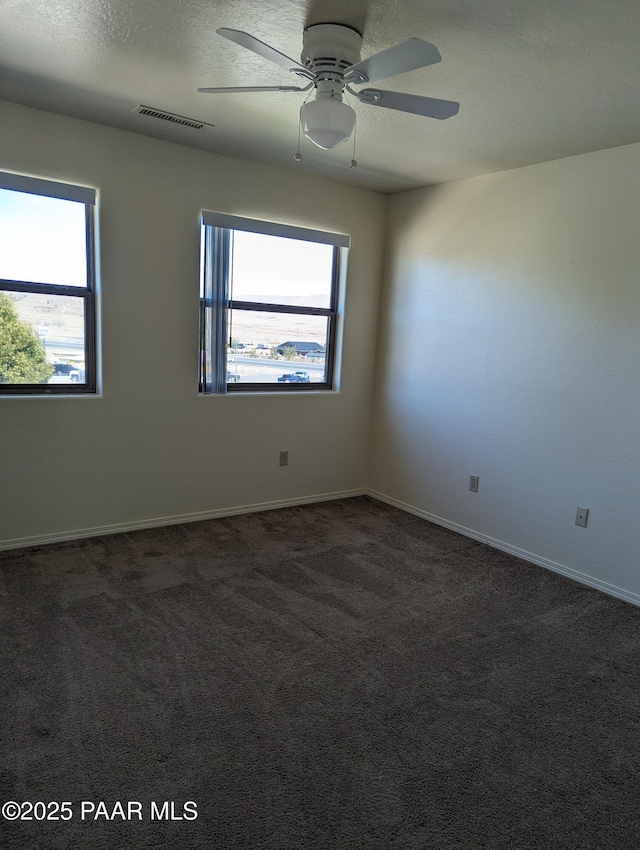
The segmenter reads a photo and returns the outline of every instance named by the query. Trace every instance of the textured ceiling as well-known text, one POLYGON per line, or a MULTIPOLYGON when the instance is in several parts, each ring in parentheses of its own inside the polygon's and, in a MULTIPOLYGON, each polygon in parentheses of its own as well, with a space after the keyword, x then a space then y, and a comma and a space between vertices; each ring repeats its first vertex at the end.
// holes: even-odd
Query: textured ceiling
POLYGON ((633 0, 416 0, 199 0, 0 0, 0 98, 240 157, 314 172, 387 193, 640 141, 640 4, 633 0), (350 169, 351 142, 327 152, 302 139, 303 162, 294 163, 298 131, 298 109, 306 95, 281 93, 218 95, 197 94, 198 86, 297 85, 300 78, 216 35, 218 26, 245 30, 297 60, 301 52, 303 27, 322 22, 347 23, 363 32, 362 58, 417 35, 439 47, 442 63, 384 80, 378 87, 460 101, 460 114, 443 122, 357 104, 356 169, 350 169), (140 103, 216 125, 199 131, 184 128, 131 112, 140 103))

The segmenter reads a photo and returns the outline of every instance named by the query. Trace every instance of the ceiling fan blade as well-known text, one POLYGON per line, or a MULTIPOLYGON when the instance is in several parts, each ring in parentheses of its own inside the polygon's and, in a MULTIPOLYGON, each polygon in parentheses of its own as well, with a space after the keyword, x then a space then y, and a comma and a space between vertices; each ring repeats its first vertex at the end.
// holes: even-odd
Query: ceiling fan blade
POLYGON ((220 35, 285 68, 288 70, 301 71, 306 73, 306 69, 298 62, 289 57, 251 35, 245 32, 227 28, 219 28, 215 31, 220 35))
POLYGON ((349 67, 345 72, 345 77, 348 82, 357 83, 357 75, 364 75, 362 82, 374 82, 389 77, 433 64, 441 61, 441 55, 435 46, 419 38, 411 38, 411 39, 379 53, 349 67))
POLYGON ((215 93, 213 94, 226 93, 257 92, 269 91, 290 92, 299 92, 304 91, 311 86, 305 88, 293 86, 252 86, 248 87, 220 87, 198 88, 197 91, 201 93, 215 93))
POLYGON ((456 102, 397 92, 369 89, 365 89, 356 93, 359 100, 365 104, 378 106, 438 119, 446 119, 457 114, 459 110, 460 104, 456 102))

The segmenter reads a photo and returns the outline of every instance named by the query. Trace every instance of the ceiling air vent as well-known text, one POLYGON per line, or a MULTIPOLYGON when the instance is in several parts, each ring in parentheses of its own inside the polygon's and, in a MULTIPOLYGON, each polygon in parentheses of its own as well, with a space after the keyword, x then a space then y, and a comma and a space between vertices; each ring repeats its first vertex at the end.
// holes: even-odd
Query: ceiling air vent
POLYGON ((162 120, 179 125, 194 129, 200 130, 206 127, 213 127, 214 125, 192 119, 143 105, 140 105, 132 111, 135 113, 162 120))

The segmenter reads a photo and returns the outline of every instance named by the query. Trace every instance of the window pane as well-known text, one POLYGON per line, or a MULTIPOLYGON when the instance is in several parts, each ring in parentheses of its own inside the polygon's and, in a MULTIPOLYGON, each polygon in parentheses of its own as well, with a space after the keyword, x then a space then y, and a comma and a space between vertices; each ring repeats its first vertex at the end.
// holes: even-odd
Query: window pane
POLYGON ((330 245, 240 231, 233 231, 232 277, 232 296, 234 300, 298 306, 330 308, 334 248, 330 245))
POLYGON ((0 188, 0 279, 87 287, 85 204, 8 190, 0 188))
POLYGON ((0 382, 17 384, 28 383, 85 383, 84 297, 40 295, 29 293, 0 292, 0 382))
POLYGON ((241 383, 322 383, 326 381, 326 354, 328 319, 322 316, 295 315, 257 311, 231 310, 230 318, 231 345, 228 352, 228 382, 241 383), (295 376, 287 381, 278 381, 286 375, 295 376))

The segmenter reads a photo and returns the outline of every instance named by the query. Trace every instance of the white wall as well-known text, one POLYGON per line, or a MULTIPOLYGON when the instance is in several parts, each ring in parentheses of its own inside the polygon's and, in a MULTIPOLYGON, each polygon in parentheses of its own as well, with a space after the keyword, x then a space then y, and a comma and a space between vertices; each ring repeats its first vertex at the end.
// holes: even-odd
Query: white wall
POLYGON ((640 144, 393 196, 390 205, 388 280, 383 302, 371 483, 374 490, 425 515, 434 516, 551 567, 578 573, 595 585, 640 602, 640 144), (577 505, 591 509, 588 528, 574 526, 577 505), (468 492, 469 475, 480 475, 480 493, 468 492))
POLYGON ((245 162, 7 103, 0 103, 0 169, 99 188, 100 288, 103 394, 101 398, 0 398, 0 545, 154 520, 359 490, 367 484, 375 341, 386 200, 383 196, 292 171, 245 162), (197 383, 199 214, 207 209, 351 234, 340 392, 297 395, 199 397, 197 383), (289 450, 289 467, 278 467, 278 451, 289 450))

